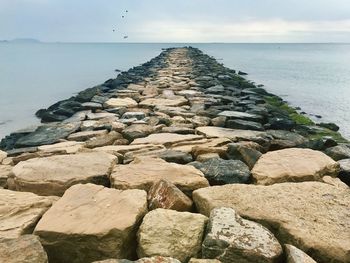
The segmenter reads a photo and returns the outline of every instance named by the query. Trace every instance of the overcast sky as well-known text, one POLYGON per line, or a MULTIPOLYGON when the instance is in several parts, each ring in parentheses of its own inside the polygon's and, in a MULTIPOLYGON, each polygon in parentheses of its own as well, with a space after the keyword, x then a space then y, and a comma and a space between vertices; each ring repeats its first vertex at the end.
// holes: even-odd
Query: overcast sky
POLYGON ((84 42, 230 42, 350 42, 350 0, 0 0, 0 39, 27 38, 35 38, 45 41, 84 42), (126 34, 129 39, 122 39, 126 34))

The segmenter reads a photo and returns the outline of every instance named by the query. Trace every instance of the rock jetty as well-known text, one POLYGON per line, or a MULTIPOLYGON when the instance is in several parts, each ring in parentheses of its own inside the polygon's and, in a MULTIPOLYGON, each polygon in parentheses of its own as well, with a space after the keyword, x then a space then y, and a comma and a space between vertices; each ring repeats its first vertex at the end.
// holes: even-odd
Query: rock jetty
POLYGON ((43 123, 38 127, 19 131, 6 136, 0 143, 0 262, 13 263, 98 263, 162 263, 301 263, 305 262, 334 263, 350 263, 350 144, 337 131, 337 125, 330 123, 317 124, 281 99, 245 78, 246 73, 227 68, 195 47, 164 49, 159 56, 140 66, 135 67, 100 85, 85 90, 36 113, 43 123))

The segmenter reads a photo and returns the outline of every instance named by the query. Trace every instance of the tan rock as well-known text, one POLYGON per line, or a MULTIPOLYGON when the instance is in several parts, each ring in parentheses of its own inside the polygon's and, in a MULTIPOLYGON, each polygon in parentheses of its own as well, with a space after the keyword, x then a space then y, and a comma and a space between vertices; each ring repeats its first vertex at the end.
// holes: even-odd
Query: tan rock
POLYGON ((98 136, 105 135, 109 132, 106 130, 99 130, 95 131, 83 131, 75 133, 73 133, 70 135, 69 135, 67 139, 71 141, 85 141, 89 139, 98 136))
POLYGON ((0 239, 8 238, 9 239, 13 238, 17 238, 22 235, 31 233, 34 227, 41 217, 57 198, 53 197, 46 197, 38 196, 32 193, 22 192, 18 192, 2 189, 0 189, 0 239))
POLYGON ((48 261, 47 255, 42 246, 40 242, 38 237, 34 235, 25 235, 14 239, 4 240, 0 240, 0 262, 7 263, 47 263, 48 261))
POLYGON ((0 188, 1 186, 3 188, 7 186, 7 179, 9 178, 12 173, 12 169, 13 167, 9 165, 0 165, 0 188))
POLYGON ((209 221, 207 228, 207 234, 202 245, 202 257, 207 258, 215 258, 224 263, 239 262, 253 263, 257 262, 261 263, 278 262, 281 258, 282 252, 282 248, 275 236, 267 229, 258 223, 241 218, 232 208, 220 207, 221 208, 216 208, 211 211, 209 221))
POLYGON ((146 124, 133 124, 124 129, 122 133, 124 137, 130 141, 134 140, 135 139, 145 137, 154 132, 154 127, 151 126, 146 124))
POLYGON ((116 157, 109 154, 98 152, 90 152, 86 153, 81 153, 70 155, 60 155, 43 158, 37 158, 22 162, 16 165, 13 169, 14 176, 13 183, 10 188, 19 191, 27 191, 42 195, 56 195, 60 196, 71 186, 75 184, 92 182, 97 184, 108 185, 108 178, 113 166, 116 162, 116 157))
POLYGON ((286 244, 285 246, 285 250, 287 255, 287 259, 286 263, 318 263, 315 261, 309 256, 306 253, 292 245, 286 244))
POLYGON ((152 185, 147 195, 149 210, 152 210, 158 208, 170 209, 178 211, 191 211, 193 204, 192 200, 179 190, 175 185, 170 182, 166 180, 161 180, 152 185))
POLYGON ((162 145, 144 144, 143 144, 140 144, 136 145, 115 145, 100 147, 94 148, 94 151, 110 153, 109 154, 117 155, 119 154, 124 155, 131 152, 140 151, 144 151, 142 152, 149 151, 159 150, 163 150, 167 149, 162 145))
POLYGON ((40 146, 38 147, 39 153, 39 155, 46 156, 44 155, 59 154, 71 154, 76 153, 84 149, 84 144, 83 142, 69 141, 65 141, 67 142, 62 142, 50 145, 46 145, 40 146))
POLYGON ((185 134, 187 135, 168 133, 156 133, 148 136, 144 138, 139 138, 135 140, 131 143, 132 145, 139 144, 162 144, 166 146, 166 147, 171 145, 175 143, 187 141, 194 141, 203 138, 202 136, 197 135, 185 134))
POLYGON ((138 232, 138 247, 137 252, 139 257, 151 256, 158 255, 175 258, 183 262, 188 261, 191 257, 195 257, 200 254, 201 246, 205 225, 207 221, 207 217, 197 214, 186 212, 178 212, 173 210, 161 209, 157 209, 148 213, 144 218, 138 232))
POLYGON ((7 153, 3 151, 0 150, 0 164, 1 164, 3 160, 7 157, 7 153))
POLYGON ((261 156, 255 165, 252 170, 252 175, 257 184, 262 184, 267 185, 284 182, 317 181, 321 179, 325 175, 336 176, 340 169, 339 164, 323 153, 319 151, 308 149, 292 148, 269 152, 261 156))
POLYGON ((113 145, 114 142, 119 139, 123 139, 122 135, 119 133, 115 131, 112 131, 107 134, 91 138, 87 140, 85 145, 87 148, 91 148, 107 146, 108 145, 113 145))
POLYGON ((46 212, 35 228, 34 233, 40 236, 41 241, 47 252, 51 262, 67 262, 67 258, 71 263, 88 262, 109 258, 132 258, 135 252, 137 227, 142 218, 147 211, 147 207, 146 192, 139 190, 133 190, 121 191, 91 184, 80 184, 73 186, 65 192, 62 198, 58 200, 50 210, 46 212))
POLYGON ((99 261, 92 262, 95 263, 182 263, 176 259, 168 257, 156 256, 154 257, 152 257, 142 258, 135 261, 131 261, 122 259, 110 259, 99 261))
POLYGON ((191 263, 220 263, 222 262, 216 259, 197 259, 193 258, 188 262, 191 263))
POLYGON ((140 158, 127 165, 116 165, 110 177, 111 181, 111 186, 120 189, 142 189, 148 191, 152 185, 160 180, 165 179, 177 186, 180 190, 186 193, 190 193, 196 189, 209 186, 208 182, 203 175, 203 173, 192 166, 182 165, 174 163, 169 163, 159 158, 140 158))
POLYGON ((129 107, 135 107, 139 104, 133 99, 131 98, 111 98, 104 103, 104 107, 109 108, 129 107))
POLYGON ((225 146, 231 142, 231 140, 226 138, 210 138, 212 139, 203 138, 203 139, 192 141, 187 141, 176 143, 172 145, 172 149, 188 153, 193 153, 197 146, 204 148, 213 149, 211 148, 221 147, 225 146))
POLYGON ((185 105, 189 102, 183 97, 180 96, 175 98, 170 99, 164 98, 149 98, 142 101, 138 104, 141 106, 153 107, 158 106, 180 106, 185 105))
POLYGON ((295 245, 307 253, 317 261, 322 262, 346 262, 350 260, 349 248, 350 246, 350 227, 347 222, 350 217, 349 202, 350 204, 350 190, 336 187, 331 185, 319 182, 303 182, 299 183, 288 183, 276 184, 269 186, 244 185, 240 184, 211 187, 197 190, 193 194, 194 201, 199 211, 207 216, 213 208, 224 206, 234 208, 242 217, 259 222, 271 229, 281 242, 295 245))

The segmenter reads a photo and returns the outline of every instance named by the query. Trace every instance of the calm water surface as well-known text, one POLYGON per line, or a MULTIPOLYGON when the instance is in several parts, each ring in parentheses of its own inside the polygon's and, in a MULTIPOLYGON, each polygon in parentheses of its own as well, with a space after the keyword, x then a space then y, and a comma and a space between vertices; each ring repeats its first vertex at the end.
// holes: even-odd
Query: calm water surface
MULTIPOLYGON (((64 44, 60 43, 44 44, 18 44, 0 43, 0 138, 11 132, 32 125, 39 123, 34 114, 38 109, 49 106, 59 100, 67 98, 84 89, 101 83, 117 75, 114 69, 126 70, 147 61, 160 53, 162 47, 181 46, 185 44, 64 44)), ((299 106, 307 113, 323 115, 322 121, 333 121, 339 125, 343 134, 350 139, 350 45, 342 44, 190 44, 199 48, 218 59, 228 67, 241 70, 249 73, 248 78, 260 84, 264 84, 267 90, 281 96, 295 106, 299 106)))

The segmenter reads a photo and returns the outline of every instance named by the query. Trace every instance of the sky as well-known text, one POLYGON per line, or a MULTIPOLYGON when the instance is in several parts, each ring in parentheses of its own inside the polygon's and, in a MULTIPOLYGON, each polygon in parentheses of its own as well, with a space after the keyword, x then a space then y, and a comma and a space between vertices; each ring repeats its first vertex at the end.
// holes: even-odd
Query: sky
POLYGON ((261 43, 266 42, 318 42, 350 42, 350 0, 0 0, 0 39, 33 38, 49 42, 180 42, 184 43, 195 42, 261 43))

